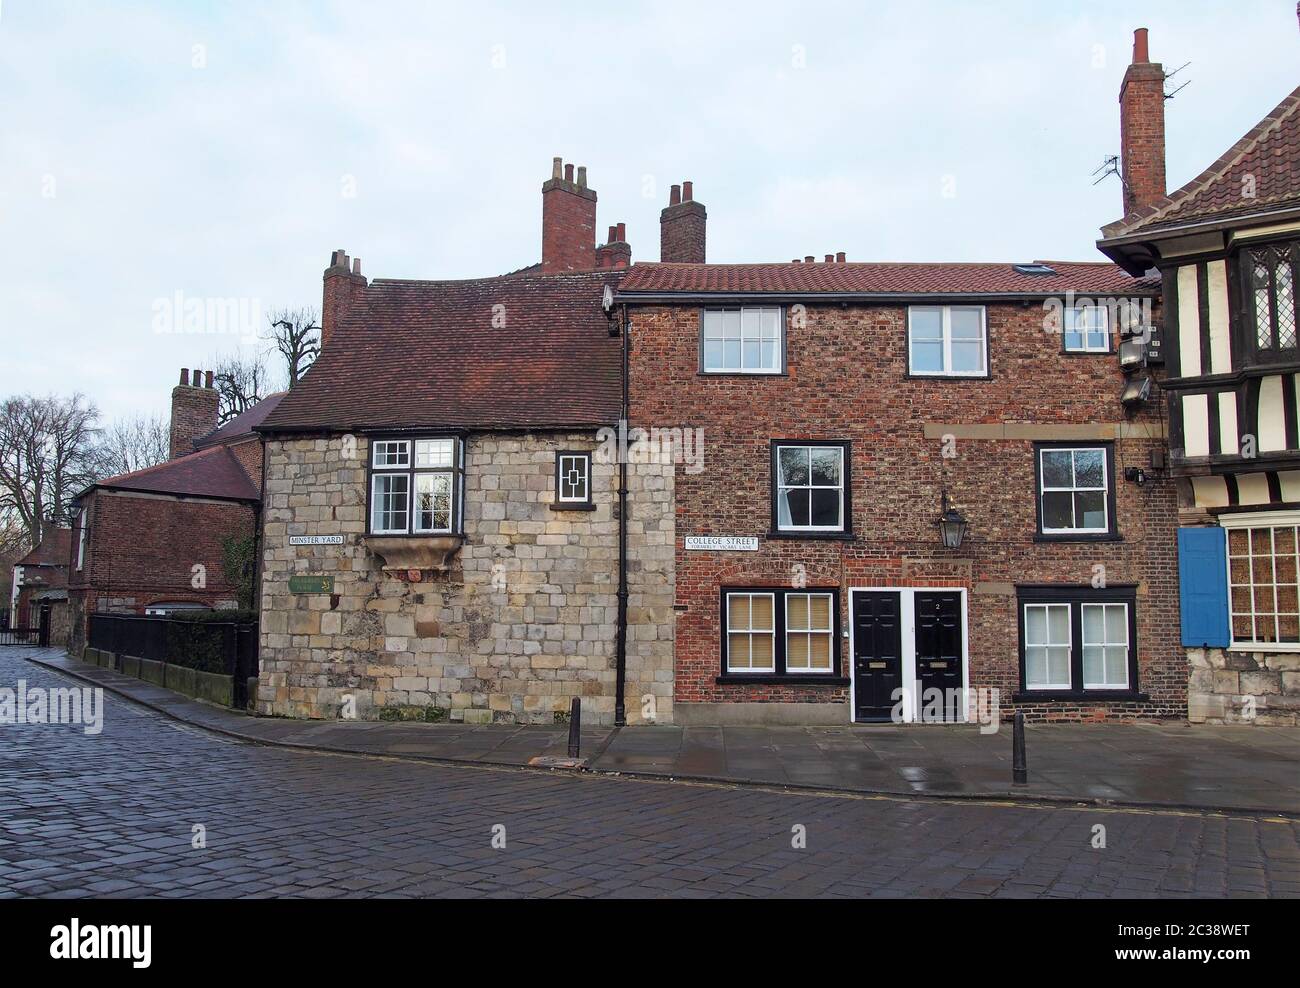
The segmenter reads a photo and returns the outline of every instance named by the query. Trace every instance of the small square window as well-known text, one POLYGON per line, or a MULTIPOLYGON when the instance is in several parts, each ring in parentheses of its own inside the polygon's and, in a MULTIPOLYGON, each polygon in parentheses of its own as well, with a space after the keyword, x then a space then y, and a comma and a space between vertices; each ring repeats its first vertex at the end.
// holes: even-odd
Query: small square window
POLYGON ((1065 309, 1062 314, 1064 348, 1066 352, 1086 352, 1107 353, 1110 349, 1107 314, 1106 307, 1097 305, 1080 305, 1065 309))

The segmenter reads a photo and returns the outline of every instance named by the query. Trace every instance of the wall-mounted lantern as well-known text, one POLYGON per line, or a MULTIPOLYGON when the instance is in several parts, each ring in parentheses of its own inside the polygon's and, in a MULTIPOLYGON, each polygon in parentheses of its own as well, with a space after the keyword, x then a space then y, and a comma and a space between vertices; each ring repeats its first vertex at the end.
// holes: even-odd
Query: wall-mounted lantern
POLYGON ((956 549, 960 547, 968 528, 967 520, 961 513, 949 506, 946 490, 942 494, 941 515, 938 521, 942 542, 945 548, 956 549))

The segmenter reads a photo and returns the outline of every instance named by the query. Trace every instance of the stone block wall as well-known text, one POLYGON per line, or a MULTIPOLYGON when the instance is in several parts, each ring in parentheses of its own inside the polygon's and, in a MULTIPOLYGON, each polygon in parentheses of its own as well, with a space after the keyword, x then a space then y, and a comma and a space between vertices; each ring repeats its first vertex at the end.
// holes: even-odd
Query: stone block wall
POLYGON ((1189 720, 1194 723, 1252 723, 1264 726, 1300 726, 1300 653, 1278 653, 1233 651, 1217 648, 1187 648, 1189 670, 1189 720))
MULTIPOLYGON (((592 511, 554 510, 555 451, 597 448, 595 431, 472 435, 465 440, 464 541, 447 572, 389 573, 365 542, 369 443, 364 437, 292 438, 268 440, 258 710, 266 714, 316 718, 409 716, 414 708, 436 708, 427 719, 544 724, 563 719, 574 696, 582 697, 585 722, 607 724, 614 721, 618 561, 617 466, 594 458, 592 511), (334 594, 290 594, 290 575, 332 575, 334 594), (292 535, 343 535, 343 546, 290 546, 292 535)), ((672 720, 674 532, 672 466, 629 465, 629 612, 626 708, 629 723, 672 720)))

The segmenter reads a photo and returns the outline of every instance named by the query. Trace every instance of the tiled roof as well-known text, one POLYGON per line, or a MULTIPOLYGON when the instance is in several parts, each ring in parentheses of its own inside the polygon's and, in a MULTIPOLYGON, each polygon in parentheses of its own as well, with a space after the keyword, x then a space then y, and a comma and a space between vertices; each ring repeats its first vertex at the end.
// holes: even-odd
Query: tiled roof
POLYGON ((1104 262, 1072 262, 1038 261, 1031 263, 1051 266, 1056 274, 1026 274, 1016 271, 1011 263, 876 263, 834 262, 747 264, 638 263, 632 266, 619 287, 620 295, 674 293, 697 294, 717 293, 850 294, 894 296, 951 294, 955 296, 996 295, 1050 296, 1072 291, 1079 293, 1110 294, 1155 291, 1159 280, 1132 278, 1116 265, 1104 262))
POLYGON ((369 430, 420 428, 497 428, 596 425, 617 421, 621 407, 621 342, 609 335, 609 324, 601 305, 605 285, 616 287, 621 272, 543 276, 524 273, 466 281, 409 281, 377 279, 367 288, 365 306, 342 321, 314 365, 264 422, 258 431, 369 430))
POLYGON ((100 481, 94 486, 110 489, 199 497, 211 497, 252 501, 259 500, 258 492, 239 461, 226 445, 215 445, 142 470, 116 476, 100 481))
POLYGON ((194 447, 198 449, 255 435, 254 428, 262 423, 271 412, 275 409, 286 392, 278 392, 269 395, 212 432, 195 440, 194 447))
POLYGON ((1230 218, 1288 206, 1300 206, 1300 88, 1297 88, 1211 166, 1181 188, 1150 206, 1137 210, 1121 220, 1103 227, 1104 238, 1110 238, 1177 227, 1191 222, 1230 218))
POLYGON ((41 542, 27 554, 17 561, 14 565, 31 566, 66 566, 69 560, 71 540, 71 528, 52 527, 45 531, 41 542))

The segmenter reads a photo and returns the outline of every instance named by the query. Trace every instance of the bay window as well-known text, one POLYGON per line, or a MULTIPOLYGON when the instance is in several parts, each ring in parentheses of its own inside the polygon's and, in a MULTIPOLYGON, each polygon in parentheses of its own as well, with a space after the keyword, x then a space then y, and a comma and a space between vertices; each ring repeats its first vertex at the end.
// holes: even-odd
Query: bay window
POLYGON ((369 505, 369 533, 373 535, 395 535, 454 534, 460 529, 460 499, 462 471, 460 440, 450 437, 378 439, 371 443, 369 505))

